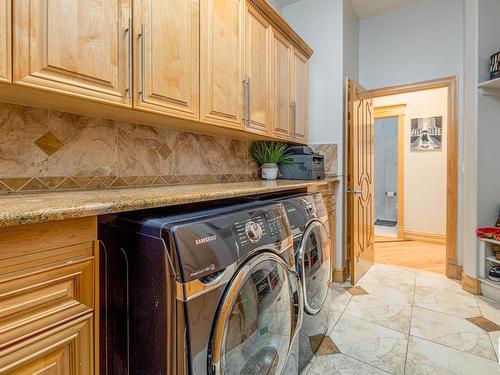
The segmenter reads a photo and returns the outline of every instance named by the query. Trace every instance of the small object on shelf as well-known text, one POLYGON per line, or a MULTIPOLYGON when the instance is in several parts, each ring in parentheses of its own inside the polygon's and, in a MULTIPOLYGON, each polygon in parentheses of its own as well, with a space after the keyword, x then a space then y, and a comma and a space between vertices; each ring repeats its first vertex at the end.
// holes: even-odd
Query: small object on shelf
POLYGON ((479 228, 476 230, 476 234, 478 238, 485 238, 497 240, 500 240, 500 228, 494 227, 481 227, 483 228, 479 228))
POLYGON ((491 80, 495 79, 500 78, 500 51, 490 57, 490 78, 491 80))
POLYGON ((492 248, 492 250, 494 254, 496 259, 499 260, 500 260, 500 246, 498 245, 493 245, 492 248))
POLYGON ((495 282, 500 282, 500 266, 494 266, 496 267, 491 267, 488 273, 488 279, 489 279, 495 282))

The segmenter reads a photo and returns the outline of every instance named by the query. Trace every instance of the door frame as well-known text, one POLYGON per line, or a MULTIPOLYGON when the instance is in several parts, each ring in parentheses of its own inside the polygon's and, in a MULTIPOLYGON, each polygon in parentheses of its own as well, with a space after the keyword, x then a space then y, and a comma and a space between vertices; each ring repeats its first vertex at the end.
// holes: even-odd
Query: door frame
POLYGON ((458 216, 458 76, 450 76, 427 81, 379 88, 364 91, 363 96, 371 98, 401 94, 440 88, 447 88, 448 92, 447 101, 448 122, 447 127, 447 186, 446 209, 446 273, 447 277, 460 280, 462 271, 462 267, 457 261, 458 216))
POLYGON ((398 138, 397 137, 398 153, 398 190, 397 194, 398 200, 398 239, 404 239, 404 136, 405 114, 406 104, 399 104, 397 105, 392 105, 376 107, 374 109, 374 118, 375 120, 383 118, 397 118, 398 138))

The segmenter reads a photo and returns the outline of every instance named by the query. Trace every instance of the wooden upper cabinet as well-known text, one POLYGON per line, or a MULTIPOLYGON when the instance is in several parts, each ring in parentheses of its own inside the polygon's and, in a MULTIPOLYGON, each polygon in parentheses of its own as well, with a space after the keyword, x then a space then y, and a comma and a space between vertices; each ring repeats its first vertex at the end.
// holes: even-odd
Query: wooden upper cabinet
POLYGON ((308 79, 307 58, 294 48, 292 62, 292 136, 293 140, 303 143, 307 142, 308 102, 308 79))
POLYGON ((134 0, 134 7, 135 61, 135 88, 134 107, 143 109, 158 113, 172 115, 190 119, 199 119, 199 0, 134 0))
POLYGON ((268 21, 252 6, 247 5, 245 15, 245 62, 246 90, 244 97, 245 101, 244 105, 246 121, 246 129, 249 131, 268 134, 270 130, 270 124, 271 120, 270 111, 271 107, 270 103, 271 75, 271 48, 270 44, 272 28, 268 21))
POLYGON ((207 123, 234 128, 243 128, 243 63, 244 43, 243 39, 244 19, 244 0, 202 0, 200 6, 200 120, 207 123))
POLYGON ((11 82, 11 0, 0 0, 0 82, 11 82))
POLYGON ((273 76, 272 83, 271 101, 272 109, 272 135, 281 138, 290 139, 292 130, 291 101, 292 88, 291 84, 292 80, 292 59, 293 51, 291 43, 279 32, 273 30, 271 46, 272 48, 272 72, 273 76))
POLYGON ((82 98, 108 103, 129 105, 132 101, 129 96, 130 86, 129 46, 131 31, 128 26, 131 15, 130 0, 103 0, 99 1, 77 0, 53 0, 47 1, 31 0, 13 1, 13 80, 15 84, 50 90, 51 91, 75 95, 82 98))

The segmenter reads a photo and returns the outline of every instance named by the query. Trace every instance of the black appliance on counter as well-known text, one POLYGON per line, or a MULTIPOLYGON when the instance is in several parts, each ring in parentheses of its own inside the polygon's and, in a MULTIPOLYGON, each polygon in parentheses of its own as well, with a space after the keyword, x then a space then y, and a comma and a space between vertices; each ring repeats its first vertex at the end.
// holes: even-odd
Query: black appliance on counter
POLYGON ((311 180, 320 180, 325 178, 324 156, 316 153, 308 146, 294 146, 289 147, 288 151, 292 160, 292 164, 280 165, 279 170, 280 173, 279 178, 284 179, 311 180))
POLYGON ((302 319, 303 303, 302 289, 295 268, 292 235, 284 207, 281 203, 251 202, 222 207, 198 204, 190 207, 176 206, 104 217, 99 224, 101 247, 100 273, 101 283, 100 343, 101 353, 101 375, 152 375, 293 374, 298 372, 298 333, 302 319))

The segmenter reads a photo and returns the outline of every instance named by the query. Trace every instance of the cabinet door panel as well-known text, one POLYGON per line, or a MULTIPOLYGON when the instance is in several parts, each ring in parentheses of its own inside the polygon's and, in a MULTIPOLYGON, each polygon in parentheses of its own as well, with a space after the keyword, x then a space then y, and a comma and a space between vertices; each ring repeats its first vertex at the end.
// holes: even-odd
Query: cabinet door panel
POLYGON ((25 341, 6 350, 4 355, 0 358, 0 373, 4 374, 15 375, 42 374, 47 375, 94 375, 93 332, 93 323, 92 314, 90 314, 25 341))
POLYGON ((293 136, 296 141, 301 142, 307 142, 308 100, 308 94, 307 59, 301 53, 294 49, 293 60, 293 99, 295 110, 293 124, 293 136))
POLYGON ((291 86, 292 48, 291 43, 278 32, 273 31, 272 48, 273 85, 272 92, 272 127, 273 135, 279 137, 287 139, 291 136, 291 112, 290 108, 291 100, 291 86))
POLYGON ((136 55, 137 67, 136 71, 137 83, 135 90, 137 94, 134 101, 135 107, 191 119, 198 119, 199 105, 199 0, 171 0, 167 1, 151 0, 135 1, 136 6, 134 10, 135 30, 137 36, 136 55))
POLYGON ((247 130, 268 134, 270 129, 270 86, 271 82, 270 51, 270 47, 271 27, 268 21, 257 12, 252 6, 248 6, 246 14, 245 41, 245 70, 248 81, 247 95, 250 95, 247 99, 247 130))
POLYGON ((242 128, 243 110, 243 34, 244 0, 205 0, 200 2, 200 80, 201 120, 205 122, 228 127, 242 128))
POLYGON ((14 83, 39 88, 76 95, 87 99, 124 104, 131 103, 128 93, 129 87, 128 40, 131 31, 127 32, 130 13, 129 0, 100 0, 96 1, 78 0, 25 0, 13 2, 14 44, 14 83))
POLYGON ((11 0, 0 0, 0 82, 11 82, 11 0))

